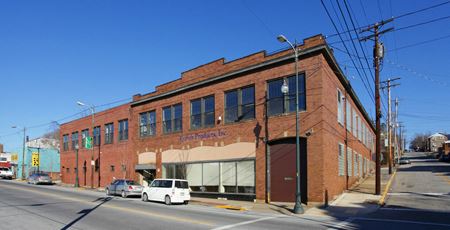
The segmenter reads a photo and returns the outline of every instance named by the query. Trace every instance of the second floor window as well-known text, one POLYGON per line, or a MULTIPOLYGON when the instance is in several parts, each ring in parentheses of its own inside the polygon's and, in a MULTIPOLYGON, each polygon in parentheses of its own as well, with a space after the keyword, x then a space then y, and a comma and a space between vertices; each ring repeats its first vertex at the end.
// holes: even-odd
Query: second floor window
POLYGON ((191 129, 195 129, 205 127, 209 127, 214 126, 215 118, 215 107, 214 96, 210 96, 206 97, 194 100, 191 101, 191 129))
POLYGON ((75 150, 76 148, 75 146, 77 145, 79 140, 78 133, 79 132, 73 132, 72 135, 72 149, 75 150))
MULTIPOLYGON (((295 75, 290 77, 277 79, 272 81, 268 82, 267 103, 267 112, 269 116, 275 115, 297 111, 295 107, 296 101, 296 79, 295 75), (284 82, 285 80, 288 85, 288 91, 285 95, 281 92, 281 88, 284 82)), ((298 107, 300 111, 306 110, 306 100, 305 75, 301 74, 298 78, 298 86, 299 102, 298 107)))
POLYGON ((70 135, 67 134, 63 135, 63 149, 64 151, 68 151, 69 149, 69 136, 70 135))
POLYGON ((128 138, 128 120, 126 119, 124 120, 119 121, 119 133, 118 140, 127 140, 128 138))
POLYGON ((176 105, 165 107, 163 109, 163 132, 164 134, 168 133, 177 132, 182 130, 182 107, 181 103, 176 105))
POLYGON ((226 92, 225 95, 225 122, 228 123, 236 122, 255 118, 255 93, 254 86, 246 87, 226 92))
POLYGON ((150 136, 154 136, 156 133, 156 112, 154 111, 148 111, 150 112, 145 112, 140 114, 140 135, 141 137, 150 136))
POLYGON ((96 126, 98 127, 94 127, 93 134, 93 141, 94 146, 99 146, 100 144, 100 126, 96 126))
POLYGON ((105 144, 109 144, 113 143, 114 131, 114 124, 112 123, 110 123, 105 125, 105 144))
POLYGON ((82 148, 85 148, 86 144, 86 139, 89 138, 89 129, 84 129, 86 130, 82 130, 81 135, 82 133, 82 148))

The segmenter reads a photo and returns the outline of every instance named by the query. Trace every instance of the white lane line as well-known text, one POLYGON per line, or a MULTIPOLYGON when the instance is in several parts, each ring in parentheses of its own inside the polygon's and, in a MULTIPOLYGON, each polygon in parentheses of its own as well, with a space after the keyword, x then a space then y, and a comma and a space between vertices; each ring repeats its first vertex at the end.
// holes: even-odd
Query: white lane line
POLYGON ((261 218, 253 220, 242 222, 230 225, 227 225, 220 227, 212 229, 213 230, 218 230, 229 229, 244 225, 252 224, 258 222, 264 221, 266 220, 278 218, 279 217, 263 217, 265 218, 261 218))
POLYGON ((415 193, 403 192, 405 193, 399 192, 401 193, 388 193, 388 195, 393 196, 412 196, 416 195, 431 196, 449 196, 449 194, 445 193, 415 193))
POLYGON ((354 222, 354 218, 352 217, 351 217, 345 220, 340 222, 332 227, 327 228, 327 230, 346 229, 351 229, 351 225, 350 225, 353 220, 354 222))
POLYGON ((429 222, 410 221, 406 220, 385 219, 367 218, 361 217, 357 217, 353 219, 356 220, 368 221, 385 222, 400 223, 411 224, 430 225, 437 226, 450 227, 450 224, 437 223, 429 222))
POLYGON ((449 213, 446 211, 437 210, 423 209, 417 209, 401 208, 395 208, 383 207, 379 209, 381 210, 394 211, 399 211, 416 212, 426 212, 443 213, 449 213))

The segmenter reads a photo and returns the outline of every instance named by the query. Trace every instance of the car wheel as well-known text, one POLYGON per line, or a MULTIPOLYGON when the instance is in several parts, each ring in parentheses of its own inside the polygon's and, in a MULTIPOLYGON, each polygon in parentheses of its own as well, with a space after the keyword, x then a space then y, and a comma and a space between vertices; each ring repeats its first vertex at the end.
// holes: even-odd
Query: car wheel
POLYGON ((147 202, 148 200, 148 196, 145 192, 142 196, 142 201, 147 202))
POLYGON ((171 199, 167 194, 165 197, 165 203, 166 205, 170 205, 171 203, 171 199))
POLYGON ((189 201, 187 200, 185 200, 184 203, 186 205, 188 205, 189 201))
POLYGON ((111 194, 109 189, 107 187, 106 191, 106 195, 110 196, 111 194))
POLYGON ((125 192, 126 191, 122 191, 121 196, 123 197, 121 198, 126 198, 127 196, 125 192))

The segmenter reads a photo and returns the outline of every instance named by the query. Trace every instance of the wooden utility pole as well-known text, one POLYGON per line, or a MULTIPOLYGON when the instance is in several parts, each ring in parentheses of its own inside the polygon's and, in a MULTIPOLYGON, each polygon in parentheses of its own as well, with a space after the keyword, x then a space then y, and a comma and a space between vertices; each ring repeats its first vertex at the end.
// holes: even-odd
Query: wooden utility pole
POLYGON ((400 85, 398 84, 393 84, 392 86, 391 82, 398 80, 401 78, 397 78, 391 79, 390 78, 387 80, 380 83, 385 84, 382 88, 383 89, 387 89, 388 93, 388 115, 387 119, 388 135, 388 153, 389 151, 388 158, 388 170, 389 174, 392 174, 393 160, 394 159, 392 151, 392 129, 393 127, 391 105, 391 87, 394 87, 400 85))
POLYGON ((379 43, 379 36, 394 29, 391 28, 381 31, 378 30, 384 25, 394 20, 389 18, 389 20, 378 22, 365 28, 360 32, 372 32, 372 34, 362 38, 361 41, 372 40, 373 38, 374 44, 374 50, 373 54, 374 58, 375 76, 375 95, 376 117, 376 160, 375 158, 376 166, 376 173, 375 194, 378 195, 381 193, 381 172, 380 166, 381 144, 380 140, 381 134, 381 126, 380 121, 381 117, 380 98, 379 92, 380 84, 380 79, 379 75, 380 71, 380 59, 382 59, 384 54, 384 50, 383 45, 379 43))

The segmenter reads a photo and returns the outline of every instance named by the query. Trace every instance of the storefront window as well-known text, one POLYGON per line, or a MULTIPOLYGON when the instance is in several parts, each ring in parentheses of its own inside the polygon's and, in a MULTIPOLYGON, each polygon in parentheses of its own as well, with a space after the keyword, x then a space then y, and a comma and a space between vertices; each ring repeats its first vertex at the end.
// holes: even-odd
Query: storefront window
POLYGON ((168 178, 187 179, 189 183, 190 189, 194 192, 230 193, 238 193, 255 194, 255 160, 246 160, 244 161, 214 162, 186 164, 163 164, 163 178, 168 178))

